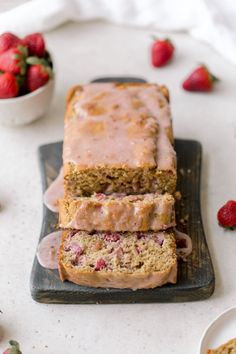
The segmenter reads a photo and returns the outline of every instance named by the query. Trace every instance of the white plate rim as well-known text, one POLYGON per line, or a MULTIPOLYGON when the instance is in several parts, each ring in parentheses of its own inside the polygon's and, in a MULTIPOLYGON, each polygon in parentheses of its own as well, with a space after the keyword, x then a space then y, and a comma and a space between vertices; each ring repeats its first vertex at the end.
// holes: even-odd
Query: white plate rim
POLYGON ((204 338, 205 338, 212 327, 220 318, 224 317, 224 316, 232 311, 236 311, 236 306, 233 306, 225 310, 221 313, 214 319, 212 321, 207 327, 203 333, 200 340, 199 348, 198 353, 201 354, 202 346, 204 338))

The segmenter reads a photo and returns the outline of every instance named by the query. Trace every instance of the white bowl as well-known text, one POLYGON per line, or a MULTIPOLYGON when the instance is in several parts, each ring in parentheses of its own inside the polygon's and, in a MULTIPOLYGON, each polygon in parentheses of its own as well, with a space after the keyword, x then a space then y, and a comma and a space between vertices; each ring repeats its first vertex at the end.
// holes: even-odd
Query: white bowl
POLYGON ((232 307, 219 315, 207 328, 203 334, 200 343, 199 350, 199 354, 206 354, 208 349, 214 349, 232 339, 236 337, 236 307, 232 307))
POLYGON ((27 124, 43 116, 48 109, 53 96, 55 80, 51 78, 47 84, 32 92, 25 95, 13 98, 5 99, 0 99, 0 124, 10 126, 17 126, 27 124))

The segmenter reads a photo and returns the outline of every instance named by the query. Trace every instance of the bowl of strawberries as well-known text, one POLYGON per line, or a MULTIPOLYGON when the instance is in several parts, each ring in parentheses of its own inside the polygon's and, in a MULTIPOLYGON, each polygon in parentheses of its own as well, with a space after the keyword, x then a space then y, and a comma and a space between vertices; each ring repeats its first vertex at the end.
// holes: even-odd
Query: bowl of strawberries
POLYGON ((41 33, 35 33, 28 35, 22 39, 11 33, 7 32, 0 35, 0 123, 4 125, 13 126, 27 124, 37 119, 45 114, 51 102, 54 90, 54 78, 52 58, 46 48, 45 41, 41 33))

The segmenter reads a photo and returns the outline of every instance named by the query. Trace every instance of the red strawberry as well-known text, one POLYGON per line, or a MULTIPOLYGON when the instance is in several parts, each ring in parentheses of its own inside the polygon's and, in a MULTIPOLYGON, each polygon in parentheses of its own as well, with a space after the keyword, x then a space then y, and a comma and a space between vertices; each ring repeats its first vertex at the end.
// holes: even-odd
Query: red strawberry
POLYGON ((219 79, 215 77, 215 76, 211 74, 205 65, 201 65, 191 73, 183 83, 182 86, 185 90, 190 91, 211 91, 213 88, 215 82, 219 81, 219 79))
POLYGON ((225 205, 220 208, 217 214, 218 221, 220 225, 227 228, 231 228, 236 227, 236 201, 232 200, 229 200, 225 205))
POLYGON ((9 343, 11 346, 12 347, 7 349, 2 353, 5 354, 22 354, 22 352, 20 350, 19 343, 17 341, 11 340, 10 339, 9 343))
POLYGON ((11 48, 16 47, 21 42, 20 38, 19 38, 13 34, 8 32, 6 32, 0 35, 0 54, 6 51, 11 48))
POLYGON ((106 233, 103 237, 105 241, 110 242, 116 242, 120 240, 120 235, 117 233, 106 233))
POLYGON ((12 98, 17 96, 19 92, 19 85, 17 81, 17 79, 13 74, 6 72, 7 73, 0 74, 0 97, 1 99, 8 98, 12 98))
POLYGON ((98 259, 95 266, 95 270, 98 271, 104 269, 106 267, 106 263, 104 259, 103 258, 99 258, 101 259, 98 259))
POLYGON ((25 60, 27 56, 27 48, 24 46, 20 45, 18 46, 10 49, 0 55, 0 69, 1 71, 10 72, 13 74, 19 74, 24 75, 26 70, 26 62, 25 60))
POLYGON ((163 66, 172 58, 174 50, 175 49, 173 45, 169 39, 159 40, 161 39, 155 39, 151 49, 151 53, 152 65, 155 67, 161 67, 163 66))
POLYGON ((23 43, 27 46, 30 55, 38 56, 39 57, 43 57, 45 54, 45 42, 43 37, 41 33, 34 33, 27 36, 23 39, 23 43))
POLYGON ((26 76, 26 84, 27 88, 30 92, 34 91, 40 87, 45 85, 47 83, 51 76, 51 68, 43 65, 41 64, 34 64, 36 65, 31 65, 28 69, 26 76))

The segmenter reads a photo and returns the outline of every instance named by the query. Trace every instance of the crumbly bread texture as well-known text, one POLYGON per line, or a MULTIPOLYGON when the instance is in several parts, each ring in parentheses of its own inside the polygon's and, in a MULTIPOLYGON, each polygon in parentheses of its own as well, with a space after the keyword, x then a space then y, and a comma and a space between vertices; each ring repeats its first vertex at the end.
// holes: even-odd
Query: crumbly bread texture
POLYGON ((65 198, 59 200, 59 227, 66 229, 73 229, 90 231, 94 230, 103 231, 146 231, 151 230, 155 231, 162 230, 175 226, 175 214, 174 205, 175 201, 172 195, 168 194, 161 195, 157 194, 131 195, 130 196, 115 194, 109 196, 99 193, 89 197, 65 198))
POLYGON ((68 280, 80 285, 84 286, 112 288, 130 288, 134 290, 142 288, 153 288, 169 282, 176 283, 177 269, 177 263, 175 237, 171 232, 123 233, 114 233, 110 232, 106 233, 90 233, 83 231, 65 231, 62 236, 62 240, 59 252, 59 272, 62 281, 68 280))
POLYGON ((222 345, 216 349, 212 350, 208 350, 207 353, 208 354, 236 354, 236 338, 229 340, 228 342, 222 345))
POLYGON ((65 129, 63 153, 65 195, 70 196, 91 196, 94 192, 109 194, 114 193, 139 194, 161 192, 174 193, 176 185, 176 156, 172 145, 173 141, 172 123, 168 99, 168 92, 166 88, 155 84, 141 83, 94 83, 75 87, 68 93, 65 121, 65 129))

